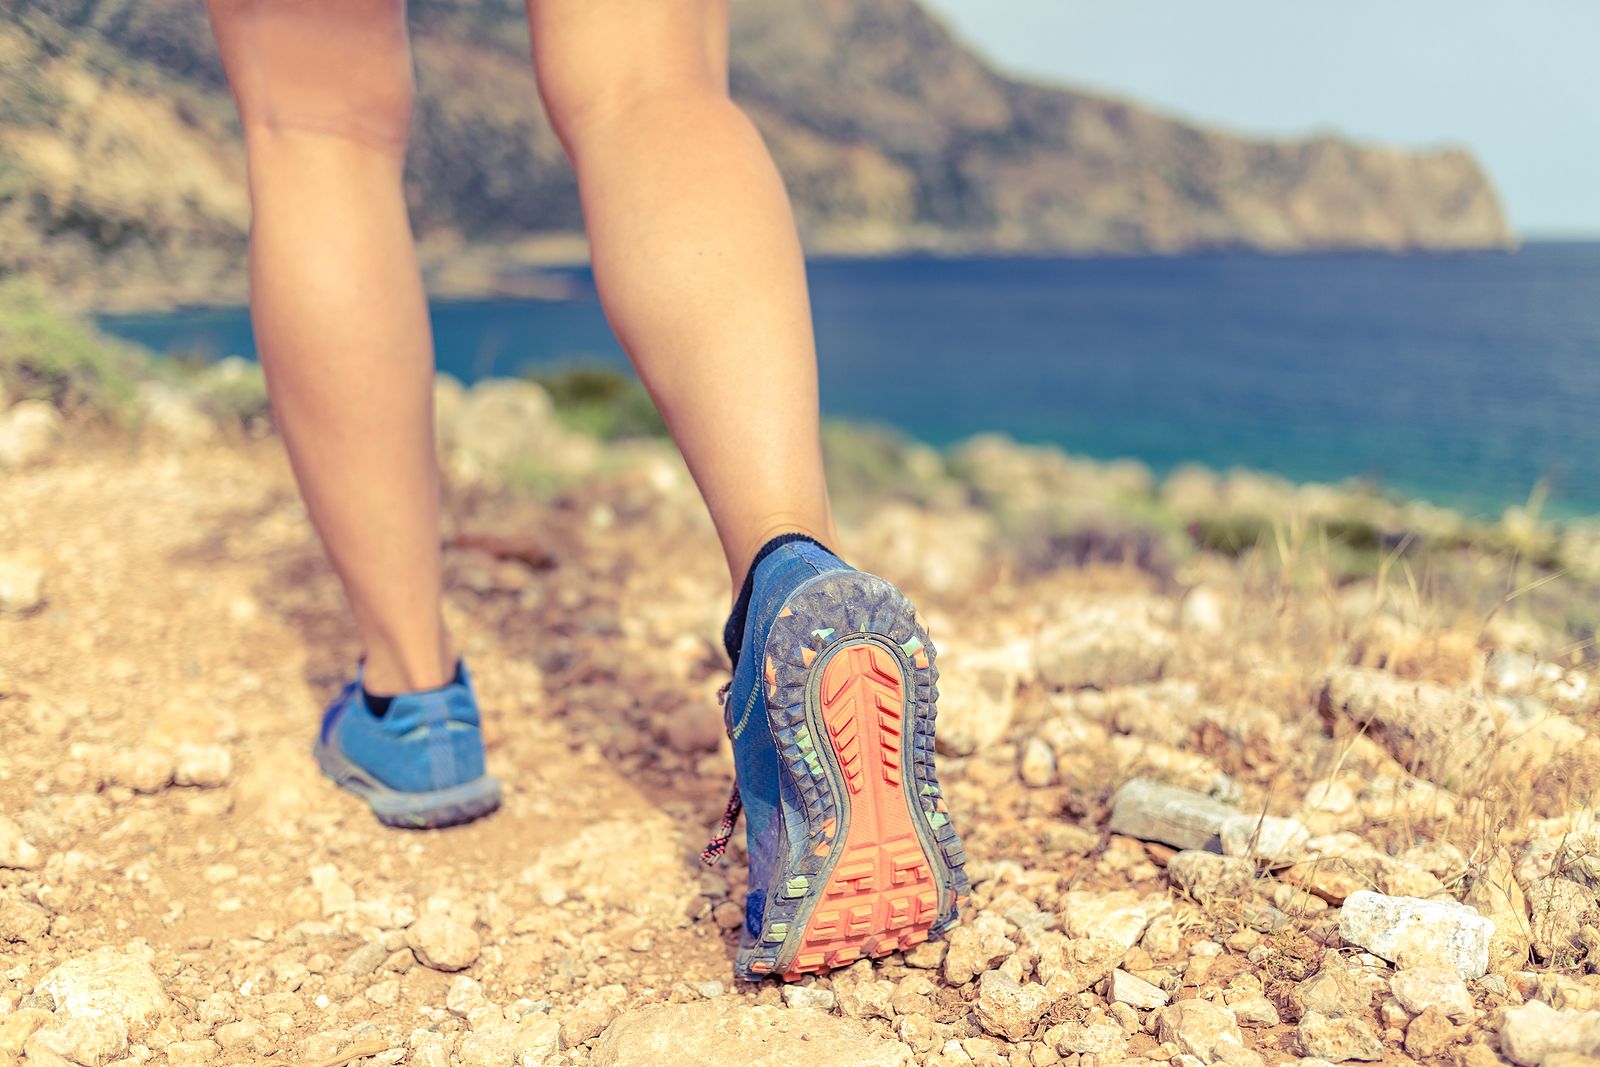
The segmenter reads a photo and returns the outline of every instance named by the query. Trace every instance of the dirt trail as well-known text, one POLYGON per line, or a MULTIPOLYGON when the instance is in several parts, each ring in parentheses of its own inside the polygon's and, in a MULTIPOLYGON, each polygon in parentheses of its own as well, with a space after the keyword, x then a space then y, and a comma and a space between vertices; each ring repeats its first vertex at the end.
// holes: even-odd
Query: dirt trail
MULTIPOLYGON (((490 768, 507 786, 505 807, 489 820, 443 832, 390 831, 316 772, 308 751, 321 706, 345 679, 356 652, 343 607, 274 440, 174 446, 115 438, 59 446, 46 464, 0 475, 0 564, 43 581, 0 598, 0 1065, 358 1063, 483 1067, 671 1062, 661 1050, 694 1048, 695 1062, 1099 1067, 1113 1062, 1258 1064, 1350 1058, 1495 1067, 1527 1036, 1569 1032, 1600 999, 1600 838, 1584 800, 1600 775, 1592 669, 1557 665, 1509 637, 1471 636, 1388 609, 1371 587, 1277 587, 1250 564, 1198 554, 1167 576, 1130 566, 1019 570, 972 539, 972 511, 895 510, 850 532, 865 567, 903 577, 941 647, 941 744, 947 797, 972 857, 974 915, 950 940, 801 984, 748 986, 729 980, 745 892, 741 832, 720 868, 699 867, 696 853, 721 811, 733 767, 712 697, 726 670, 715 644, 726 596, 719 554, 686 472, 662 446, 618 451, 558 496, 541 500, 463 483, 449 501, 446 616, 474 673, 486 713, 490 768), (1473 905, 1450 943, 1393 949, 1400 896, 1473 905), (1496 746, 1481 759, 1439 758, 1466 722, 1496 746), (1358 889, 1381 894, 1358 930, 1339 908, 1358 889), (1173 794, 1118 787, 1141 776, 1178 788, 1173 794)), ((1046 461, 1019 451, 998 469, 1046 461)))
MULTIPOLYGON (((47 574, 47 607, 30 618, 0 620, 6 749, 0 755, 0 810, 15 816, 41 810, 39 847, 73 868, 55 950, 33 955, 22 970, 34 976, 83 946, 143 940, 198 988, 238 988, 285 953, 343 960, 363 944, 354 929, 290 930, 337 914, 310 889, 313 870, 331 864, 360 905, 415 911, 436 896, 476 915, 490 933, 475 973, 497 1003, 625 980, 630 987, 728 980, 729 941, 712 927, 685 928, 703 876, 691 860, 732 766, 703 743, 715 728, 708 643, 679 644, 675 676, 657 641, 676 618, 710 616, 722 597, 713 545, 661 553, 657 569, 621 581, 602 532, 591 555, 563 557, 532 597, 528 568, 478 553, 453 553, 450 621, 477 676, 489 723, 491 769, 507 784, 507 802, 496 817, 450 832, 406 833, 383 829, 362 806, 321 778, 307 754, 319 711, 355 655, 334 582, 319 554, 276 446, 183 455, 84 456, 6 478, 0 544, 20 547, 47 574), (142 748, 155 760, 184 743, 225 745, 234 769, 222 790, 163 786, 146 793, 116 783, 120 763, 142 748), (663 750, 650 725, 665 713, 702 719, 688 734, 690 755, 663 750), (501 631, 507 613, 526 621, 501 631)), ((298 1012, 284 1044, 334 1024, 374 1017, 413 1020, 420 1005, 442 1005, 449 976, 413 967, 393 1004, 351 1004, 371 981, 331 981, 332 1007, 298 1012)))

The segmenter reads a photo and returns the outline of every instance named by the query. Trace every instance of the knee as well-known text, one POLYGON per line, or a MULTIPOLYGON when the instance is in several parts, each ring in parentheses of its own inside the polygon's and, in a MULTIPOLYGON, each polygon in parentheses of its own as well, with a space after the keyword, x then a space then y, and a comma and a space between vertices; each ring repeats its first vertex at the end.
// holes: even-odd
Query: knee
POLYGON ((281 0, 213 0, 213 14, 225 63, 247 136, 259 142, 290 133, 311 133, 403 152, 412 121, 414 85, 402 5, 396 0, 342 0, 337 4, 286 3, 281 0))
POLYGON ((262 142, 297 134, 308 134, 340 140, 391 153, 403 154, 409 137, 413 110, 413 87, 408 73, 391 77, 332 82, 323 86, 289 82, 264 86, 260 98, 247 105, 241 100, 241 116, 248 140, 262 142))
POLYGON ((247 134, 278 136, 292 133, 321 135, 397 154, 404 153, 412 123, 412 104, 410 90, 396 86, 393 93, 374 92, 375 86, 367 85, 347 96, 312 102, 306 107, 299 101, 269 102, 257 115, 245 117, 247 134))
POLYGON ((712 100, 727 100, 726 88, 710 69, 690 62, 680 66, 610 70, 584 69, 580 66, 548 61, 537 70, 540 96, 555 132, 570 152, 588 133, 622 116, 634 116, 654 108, 678 108, 712 100))

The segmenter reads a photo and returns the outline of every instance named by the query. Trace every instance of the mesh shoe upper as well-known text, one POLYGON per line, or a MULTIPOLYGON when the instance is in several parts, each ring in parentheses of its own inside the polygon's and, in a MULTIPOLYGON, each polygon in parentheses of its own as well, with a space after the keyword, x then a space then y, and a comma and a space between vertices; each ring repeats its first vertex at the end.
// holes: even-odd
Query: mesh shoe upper
POLYGON ((452 683, 437 689, 396 695, 383 716, 374 715, 363 700, 360 673, 329 707, 322 722, 322 740, 387 787, 402 792, 425 792, 446 789, 480 778, 486 772, 478 706, 464 665, 452 683))
POLYGON ((772 625, 788 598, 808 581, 822 574, 852 569, 826 550, 810 542, 793 542, 775 550, 755 568, 743 642, 725 707, 726 726, 733 743, 737 781, 746 821, 749 873, 744 940, 747 945, 755 940, 772 875, 791 849, 799 849, 804 831, 803 825, 786 826, 783 815, 786 797, 790 810, 798 810, 798 799, 786 796, 792 787, 779 771, 778 755, 768 719, 764 687, 765 644, 772 625))

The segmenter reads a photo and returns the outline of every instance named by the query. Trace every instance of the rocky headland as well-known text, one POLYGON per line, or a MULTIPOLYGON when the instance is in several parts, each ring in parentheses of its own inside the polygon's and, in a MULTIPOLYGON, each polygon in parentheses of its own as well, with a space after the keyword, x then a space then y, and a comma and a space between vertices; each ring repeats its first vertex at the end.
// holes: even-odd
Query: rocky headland
MULTIPOLYGON (((913 0, 796 4, 778 0, 746 0, 734 6, 733 88, 769 141, 788 182, 809 249, 837 255, 1161 253, 1206 249, 1438 251, 1511 248, 1515 243, 1490 178, 1464 148, 1410 150, 1321 135, 1298 140, 1257 140, 1169 117, 1125 100, 1009 76, 976 54, 913 0)), ((24 0, 0 10, 0 274, 30 274, 82 304, 121 308, 241 302, 248 207, 238 126, 205 20, 188 0, 24 0)), ((540 291, 529 266, 585 257, 575 180, 537 103, 521 5, 510 0, 420 0, 411 5, 420 92, 409 169, 410 205, 436 292, 455 295, 540 291)))

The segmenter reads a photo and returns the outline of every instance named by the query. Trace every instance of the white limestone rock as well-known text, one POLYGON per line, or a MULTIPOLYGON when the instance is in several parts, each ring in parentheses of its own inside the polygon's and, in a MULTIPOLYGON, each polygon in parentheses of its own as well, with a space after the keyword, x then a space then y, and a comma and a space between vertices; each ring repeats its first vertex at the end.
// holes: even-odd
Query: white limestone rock
POLYGON ((129 1028, 153 1023, 167 1010, 169 1002, 161 983, 147 960, 141 956, 106 946, 63 963, 48 973, 36 986, 35 992, 47 994, 53 999, 57 1016, 93 1020, 104 1018, 116 1019, 129 1028))
POLYGON ((1438 967, 1412 967, 1399 969, 1390 980, 1391 992, 1408 1013, 1417 1015, 1430 1008, 1435 1008, 1456 1022, 1464 1021, 1473 1014, 1473 999, 1465 983, 1456 971, 1438 967))
POLYGON ((1401 966, 1444 966, 1468 981, 1482 976, 1488 970, 1490 941, 1494 932, 1494 923, 1469 906, 1449 901, 1389 896, 1360 889, 1349 896, 1340 910, 1339 927, 1342 938, 1401 966))
POLYGON ((1505 1009, 1501 1016, 1499 1027, 1500 1049, 1505 1058, 1522 1067, 1539 1067, 1555 1057, 1563 1055, 1600 1056, 1600 1011, 1557 1010, 1540 1001, 1530 1001, 1523 1005, 1505 1009))
POLYGON ((1236 813, 1226 818, 1219 829, 1219 835, 1225 855, 1266 861, 1277 864, 1292 863, 1301 858, 1311 837, 1309 829, 1297 819, 1236 813))

